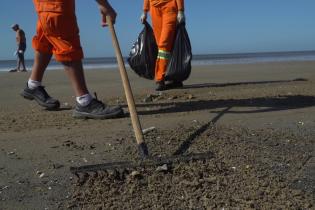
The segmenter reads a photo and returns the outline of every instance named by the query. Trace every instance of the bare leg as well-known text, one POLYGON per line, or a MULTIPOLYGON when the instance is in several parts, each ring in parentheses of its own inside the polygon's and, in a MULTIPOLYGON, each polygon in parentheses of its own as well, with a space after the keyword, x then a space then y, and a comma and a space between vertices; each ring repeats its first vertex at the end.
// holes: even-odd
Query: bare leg
POLYGON ((30 79, 33 80, 41 82, 43 78, 44 73, 51 59, 52 55, 50 54, 41 53, 37 51, 35 51, 34 63, 33 65, 31 74, 30 79))
MULTIPOLYGON (((91 99, 86 105, 81 104, 77 101, 73 114, 73 117, 78 118, 105 119, 110 118, 114 118, 119 117, 124 115, 123 109, 119 106, 112 106, 104 105, 104 103, 100 101, 95 99, 91 99)), ((63 65, 66 72, 67 73, 71 83, 76 95, 76 97, 80 97, 84 95, 89 93, 86 85, 82 62, 81 60, 77 61, 67 62, 62 62, 63 65)))
POLYGON ((81 59, 78 61, 66 62, 62 62, 62 63, 67 74, 70 80, 72 86, 75 92, 76 97, 81 96, 87 94, 88 94, 88 90, 86 84, 83 68, 81 59))
POLYGON ((23 53, 21 60, 21 62, 23 69, 22 71, 26 71, 25 62, 24 55, 23 53))
MULTIPOLYGON (((49 95, 45 90, 44 87, 37 83, 28 81, 26 86, 21 93, 21 95, 25 98, 29 100, 33 100, 37 101, 38 104, 48 109, 57 109, 60 107, 60 103, 58 100, 51 97, 49 95)), ((41 82, 43 78, 44 74, 45 71, 50 61, 52 55, 50 54, 41 53, 37 51, 35 51, 34 58, 34 63, 32 69, 31 75, 29 79, 34 81, 41 82)))
POLYGON ((19 71, 20 71, 20 58, 18 57, 17 61, 17 65, 16 70, 19 71))

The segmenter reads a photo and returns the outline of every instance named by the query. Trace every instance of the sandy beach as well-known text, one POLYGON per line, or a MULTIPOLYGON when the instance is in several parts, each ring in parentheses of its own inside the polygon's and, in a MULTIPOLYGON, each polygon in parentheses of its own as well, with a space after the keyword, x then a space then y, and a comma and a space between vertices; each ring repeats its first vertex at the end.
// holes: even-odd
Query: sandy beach
MULTIPOLYGON (((44 84, 49 94, 60 100, 62 105, 59 111, 47 111, 38 106, 36 102, 23 99, 19 94, 28 79, 29 73, 0 73, 0 209, 208 209, 315 209, 315 62, 290 62, 224 65, 194 66, 190 77, 184 84, 184 88, 158 92, 154 91, 154 82, 137 77, 130 69, 129 75, 143 129, 153 127, 155 128, 144 136, 152 156, 188 155, 192 153, 209 152, 213 153, 213 157, 207 160, 171 166, 163 171, 158 171, 154 168, 141 169, 129 169, 119 173, 105 172, 101 175, 90 176, 83 180, 79 180, 69 171, 68 167, 124 160, 132 160, 138 158, 136 145, 130 119, 127 114, 124 118, 105 120, 78 120, 72 118, 72 110, 75 101, 72 90, 65 73, 58 70, 46 72, 44 84)), ((118 69, 112 70, 89 70, 85 72, 90 91, 97 93, 98 98, 111 104, 121 104, 128 113, 118 69)))

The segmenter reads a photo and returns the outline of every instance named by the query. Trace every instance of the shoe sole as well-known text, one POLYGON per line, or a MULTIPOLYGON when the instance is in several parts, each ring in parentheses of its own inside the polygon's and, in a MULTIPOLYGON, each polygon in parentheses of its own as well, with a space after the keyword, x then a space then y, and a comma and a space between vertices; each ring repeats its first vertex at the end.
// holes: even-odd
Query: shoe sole
POLYGON ((40 100, 35 97, 31 94, 28 93, 24 91, 22 91, 20 95, 26 99, 31 100, 35 100, 39 105, 48 109, 58 109, 60 106, 59 102, 58 104, 48 104, 44 103, 40 100))
POLYGON ((75 110, 74 109, 73 116, 74 118, 81 119, 110 119, 122 117, 124 116, 124 111, 122 110, 118 110, 115 112, 105 115, 99 115, 83 112, 78 112, 75 110))

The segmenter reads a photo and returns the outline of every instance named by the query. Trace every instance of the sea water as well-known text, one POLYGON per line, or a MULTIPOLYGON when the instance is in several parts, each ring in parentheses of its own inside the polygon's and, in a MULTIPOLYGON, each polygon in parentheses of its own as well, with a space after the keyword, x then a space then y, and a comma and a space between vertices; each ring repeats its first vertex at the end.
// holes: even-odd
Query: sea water
MULTIPOLYGON (((220 54, 213 54, 193 55, 192 66, 202 65, 213 65, 236 64, 261 63, 266 62, 279 62, 302 61, 315 61, 315 51, 300 51, 296 52, 270 52, 248 53, 242 53, 220 54)), ((117 62, 115 57, 106 57, 102 58, 85 58, 83 61, 83 65, 85 70, 94 69, 110 69, 117 68, 117 62)), ((16 60, 0 60, 0 71, 6 72, 16 67, 16 60)), ((57 70, 62 69, 62 65, 52 59, 47 69, 50 70, 57 70)), ((28 70, 30 70, 34 60, 26 60, 25 63, 28 70)), ((126 67, 130 67, 126 61, 126 67)), ((125 57, 125 62, 127 59, 125 57)))

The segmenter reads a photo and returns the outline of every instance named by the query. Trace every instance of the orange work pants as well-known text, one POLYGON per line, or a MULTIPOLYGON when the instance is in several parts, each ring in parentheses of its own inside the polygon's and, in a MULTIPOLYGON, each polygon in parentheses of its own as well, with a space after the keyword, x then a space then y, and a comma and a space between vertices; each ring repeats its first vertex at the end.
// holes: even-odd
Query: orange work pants
POLYGON ((176 3, 176 0, 171 0, 171 1, 161 4, 157 6, 150 6, 150 13, 151 15, 153 28, 155 36, 159 51, 156 63, 155 72, 155 81, 163 81, 166 73, 168 63, 171 56, 171 52, 173 47, 174 42, 176 33, 177 15, 178 11, 176 3))
POLYGON ((43 53, 54 54, 56 60, 61 62, 65 62, 81 60, 83 57, 83 53, 80 42, 79 31, 77 24, 75 13, 75 0, 33 0, 38 16, 37 26, 36 30, 36 34, 33 38, 32 45, 35 50, 43 53))

